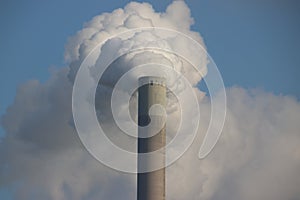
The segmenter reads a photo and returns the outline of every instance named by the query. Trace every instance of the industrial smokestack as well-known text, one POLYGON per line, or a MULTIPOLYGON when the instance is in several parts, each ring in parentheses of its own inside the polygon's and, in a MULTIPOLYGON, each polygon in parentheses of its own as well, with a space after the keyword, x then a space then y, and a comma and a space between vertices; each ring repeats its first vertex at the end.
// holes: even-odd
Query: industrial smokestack
POLYGON ((166 91, 165 80, 164 78, 148 76, 149 77, 143 77, 139 79, 138 100, 138 123, 139 127, 138 134, 138 166, 137 189, 137 200, 165 200, 165 167, 161 169, 154 171, 142 173, 146 169, 151 169, 152 167, 165 166, 165 152, 163 149, 165 147, 166 139, 165 109, 166 103, 166 91), (140 156, 140 154, 153 152, 160 149, 160 151, 154 155, 145 157, 140 156))

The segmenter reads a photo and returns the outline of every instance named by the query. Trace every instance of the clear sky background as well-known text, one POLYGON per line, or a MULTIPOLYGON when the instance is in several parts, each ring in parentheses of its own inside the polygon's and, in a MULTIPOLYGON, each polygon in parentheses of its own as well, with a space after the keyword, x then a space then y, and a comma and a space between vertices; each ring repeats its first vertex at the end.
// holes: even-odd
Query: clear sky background
MULTIPOLYGON (((227 87, 237 85, 247 88, 259 88, 277 94, 292 95, 299 99, 300 95, 299 79, 300 71, 300 38, 300 1, 294 0, 226 0, 186 0, 195 22, 193 30, 200 32, 210 54, 216 63, 223 77, 224 82, 227 87)), ((0 115, 4 114, 6 109, 13 101, 18 86, 29 79, 36 79, 42 82, 48 79, 52 68, 59 68, 66 65, 63 57, 64 51, 64 46, 69 36, 73 35, 82 28, 84 22, 88 21, 94 16, 106 12, 110 12, 117 8, 124 7, 129 1, 119 0, 103 1, 92 0, 84 1, 76 0, 28 1, 0 0, 0 88, 1 92, 0 109, 0 115)), ((163 11, 171 1, 167 0, 149 1, 157 11, 163 11)), ((9 199, 10 193, 5 190, 1 190, 0 199, 9 199)), ((0 130, 0 138, 5 135, 4 131, 0 130)))
MULTIPOLYGON (((300 2, 295 0, 267 0, 257 1, 236 0, 220 1, 188 0, 187 3, 191 9, 195 22, 193 29, 201 33, 207 46, 208 51, 215 61, 221 72, 226 86, 239 85, 248 88, 260 88, 279 94, 288 94, 300 97, 300 91, 298 78, 300 74, 300 38, 300 2)), ((6 107, 13 101, 17 86, 29 79, 47 80, 49 76, 49 68, 64 66, 64 46, 69 36, 74 34, 82 28, 83 23, 89 20, 94 16, 104 12, 109 12, 125 5, 130 1, 99 1, 94 0, 84 1, 63 0, 59 1, 14 1, 2 0, 0 6, 0 25, 1 29, 0 36, 0 76, 1 96, 0 113, 5 112, 6 107)), ((163 11, 171 1, 166 0, 162 1, 145 1, 151 3, 156 10, 163 11)))

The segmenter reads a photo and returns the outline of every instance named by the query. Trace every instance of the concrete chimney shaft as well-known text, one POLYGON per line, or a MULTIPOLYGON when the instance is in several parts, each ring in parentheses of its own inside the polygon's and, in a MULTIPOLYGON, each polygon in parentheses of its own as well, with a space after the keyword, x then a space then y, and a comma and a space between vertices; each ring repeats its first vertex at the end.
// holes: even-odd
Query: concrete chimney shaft
MULTIPOLYGON (((163 116, 161 112, 153 112, 150 118, 149 111, 152 106, 158 105, 165 109, 166 103, 166 91, 165 80, 164 78, 148 76, 149 77, 143 77, 139 79, 138 100, 138 125, 144 128, 139 128, 138 133, 139 136, 138 141, 138 153, 149 153, 165 147, 166 139, 166 133, 165 116, 163 116), (145 127, 151 123, 151 126, 145 128, 145 127), (154 129, 157 133, 153 133, 154 129), (150 135, 150 137, 146 136, 150 135)), ((138 173, 137 181, 137 200, 165 200, 165 168, 163 168, 152 172, 138 173)), ((165 166, 165 150, 161 151, 153 156, 146 157, 146 159, 142 159, 141 156, 138 156, 138 172, 139 172, 143 169, 151 168, 153 166, 165 166)))

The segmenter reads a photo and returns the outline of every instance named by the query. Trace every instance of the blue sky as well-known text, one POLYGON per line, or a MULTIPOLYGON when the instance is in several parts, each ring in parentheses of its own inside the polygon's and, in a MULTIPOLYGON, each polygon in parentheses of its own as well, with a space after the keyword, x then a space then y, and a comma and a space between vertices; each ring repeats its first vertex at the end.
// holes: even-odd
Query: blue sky
MULTIPOLYGON (((247 88, 259 88, 277 94, 292 95, 299 99, 300 95, 299 81, 300 69, 300 38, 300 2, 291 0, 284 1, 276 0, 256 0, 252 1, 232 0, 225 1, 186 0, 195 22, 193 30, 200 32, 204 39, 209 53, 216 63, 223 77, 224 82, 227 87, 237 85, 247 88)), ((2 0, 0 4, 0 25, 1 29, 0 36, 0 84, 1 90, 0 115, 4 114, 7 107, 13 102, 17 86, 30 79, 36 79, 42 82, 48 79, 51 69, 66 66, 63 57, 65 43, 69 36, 73 35, 82 28, 83 23, 89 20, 94 16, 104 12, 109 12, 120 7, 124 7, 128 1, 118 0, 106 1, 92 0, 86 1, 72 0, 36 1, 30 0, 26 1, 2 0)), ((157 11, 163 11, 171 1, 167 0, 161 1, 149 1, 157 11)), ((0 191, 0 199, 8 199, 9 193, 5 190, 0 191)), ((1 129, 0 136, 6 134, 1 129)))
MULTIPOLYGON (((297 79, 299 75, 300 58, 297 54, 300 50, 300 40, 299 3, 291 0, 286 1, 270 0, 244 2, 239 0, 219 1, 204 1, 188 0, 187 3, 190 7, 195 21, 194 29, 202 34, 210 54, 217 64, 221 72, 226 86, 238 85, 248 88, 261 88, 279 94, 288 94, 300 97, 300 92, 297 79)), ((18 85, 30 79, 46 80, 49 76, 49 68, 64 66, 64 46, 69 36, 74 34, 81 29, 83 23, 89 20, 94 16, 104 12, 110 12, 116 8, 123 7, 128 1, 99 1, 91 0, 86 2, 80 1, 50 1, 46 2, 34 1, 1 1, 0 11, 1 15, 0 21, 1 33, 0 41, 1 95, 0 114, 4 113, 6 108, 13 100, 18 85)), ((163 11, 170 1, 149 1, 157 11, 163 11)))
MULTIPOLYGON (((244 2, 236 0, 225 1, 200 1, 190 0, 186 2, 190 6, 195 22, 193 29, 202 34, 210 54, 217 64, 223 76, 226 86, 239 85, 250 88, 257 87, 277 93, 290 94, 300 97, 300 90, 297 84, 297 77, 299 73, 300 57, 298 56, 300 41, 299 3, 292 3, 296 1, 284 1, 271 0, 244 2)), ((82 24, 101 12, 109 12, 119 7, 123 7, 128 1, 112 1, 108 4, 100 1, 89 1, 84 3, 80 1, 53 1, 49 2, 29 1, 24 2, 10 1, 1 1, 1 17, 0 21, 1 31, 0 63, 1 69, 1 114, 12 101, 18 84, 30 79, 46 80, 49 75, 49 67, 59 67, 64 66, 63 54, 65 44, 68 38, 81 28, 82 24)), ((163 11, 170 1, 150 1, 156 10, 163 11)))

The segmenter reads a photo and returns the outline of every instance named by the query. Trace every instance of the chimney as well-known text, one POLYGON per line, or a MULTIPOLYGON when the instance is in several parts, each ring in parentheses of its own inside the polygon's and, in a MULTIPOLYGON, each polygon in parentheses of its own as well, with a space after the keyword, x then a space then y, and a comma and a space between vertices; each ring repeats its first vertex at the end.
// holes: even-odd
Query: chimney
POLYGON ((142 169, 154 169, 151 167, 161 166, 165 166, 165 152, 164 149, 166 141, 166 132, 165 115, 162 111, 166 106, 166 93, 165 78, 148 76, 139 78, 138 101, 138 123, 139 127, 138 132, 138 164, 137 187, 137 200, 165 200, 165 167, 164 168, 153 171, 142 173, 142 169), (142 158, 140 155, 144 153, 148 153, 153 152, 160 149, 159 153, 142 158))

